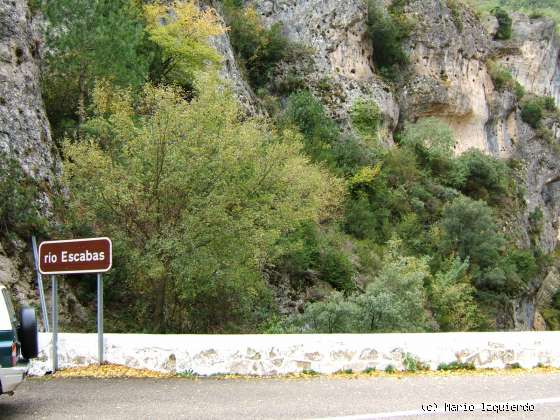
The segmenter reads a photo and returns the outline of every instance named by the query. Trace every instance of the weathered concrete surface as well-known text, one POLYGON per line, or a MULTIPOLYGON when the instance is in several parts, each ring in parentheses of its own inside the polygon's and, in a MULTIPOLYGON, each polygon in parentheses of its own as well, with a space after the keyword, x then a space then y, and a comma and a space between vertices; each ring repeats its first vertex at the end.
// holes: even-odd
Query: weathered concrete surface
MULTIPOLYGON (((383 370, 390 364, 400 371, 404 369, 405 359, 413 358, 429 365, 431 369, 436 369, 439 364, 455 361, 472 363, 479 368, 503 368, 510 364, 519 363, 522 367, 531 368, 540 363, 551 366, 560 367, 560 332, 508 332, 504 333, 381 334, 361 334, 257 335, 165 335, 105 334, 105 360, 110 363, 167 372, 190 372, 202 375, 227 374, 257 375, 262 376, 286 374, 308 370, 324 373, 331 373, 341 370, 363 371, 368 368, 383 370)), ((97 363, 97 334, 59 334, 59 366, 63 368, 97 363)), ((50 334, 40 334, 41 353, 39 358, 32 363, 30 375, 42 375, 51 369, 50 334)))

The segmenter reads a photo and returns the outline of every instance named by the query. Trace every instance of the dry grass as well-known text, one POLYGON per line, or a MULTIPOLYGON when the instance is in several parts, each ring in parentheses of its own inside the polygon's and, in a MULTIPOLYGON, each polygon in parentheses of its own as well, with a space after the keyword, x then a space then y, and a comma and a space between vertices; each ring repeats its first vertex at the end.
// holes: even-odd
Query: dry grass
MULTIPOLYGON (((226 374, 211 375, 211 378, 222 380, 235 379, 305 379, 320 378, 343 379, 360 379, 377 377, 382 378, 401 378, 421 376, 436 377, 463 376, 512 376, 532 374, 560 374, 560 368, 544 367, 529 369, 484 369, 468 370, 464 369, 443 371, 424 371, 387 373, 383 371, 359 372, 338 372, 328 375, 324 375, 311 371, 275 376, 253 376, 226 374)), ((63 369, 55 373, 51 378, 158 378, 162 379, 177 378, 199 379, 204 377, 194 374, 172 374, 143 369, 136 369, 121 365, 106 364, 102 365, 92 365, 83 367, 63 369)))

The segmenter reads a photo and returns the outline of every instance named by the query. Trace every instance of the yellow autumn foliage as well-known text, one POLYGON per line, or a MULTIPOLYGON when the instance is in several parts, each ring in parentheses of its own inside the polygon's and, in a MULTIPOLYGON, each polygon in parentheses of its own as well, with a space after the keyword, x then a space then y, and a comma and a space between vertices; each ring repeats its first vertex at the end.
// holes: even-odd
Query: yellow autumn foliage
POLYGON ((147 29, 150 39, 162 48, 165 56, 163 61, 166 65, 167 78, 182 84, 193 79, 193 74, 212 64, 220 62, 220 56, 217 52, 209 43, 210 37, 218 36, 224 33, 225 29, 221 24, 216 12, 210 8, 202 10, 196 2, 179 2, 175 1, 169 5, 156 4, 144 5, 144 12, 147 23, 147 29))

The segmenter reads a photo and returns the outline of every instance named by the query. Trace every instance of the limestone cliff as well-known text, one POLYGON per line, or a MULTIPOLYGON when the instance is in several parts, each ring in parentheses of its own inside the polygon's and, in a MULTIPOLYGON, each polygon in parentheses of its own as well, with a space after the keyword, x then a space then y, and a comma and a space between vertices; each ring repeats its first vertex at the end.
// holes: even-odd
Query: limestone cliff
POLYGON ((53 183, 59 171, 58 157, 51 139, 50 130, 40 90, 39 56, 42 43, 42 38, 37 22, 33 20, 25 0, 0 1, 0 150, 7 152, 18 160, 27 173, 49 185, 53 183))
MULTIPOLYGON (((552 96, 560 106, 560 40, 552 22, 544 18, 531 19, 524 15, 513 14, 513 39, 506 41, 494 41, 497 20, 489 15, 482 20, 471 8, 460 3, 443 0, 411 0, 405 3, 404 13, 415 22, 414 29, 406 44, 410 60, 406 81, 397 86, 386 83, 376 72, 372 61, 373 51, 366 29, 367 9, 363 1, 353 0, 342 4, 335 0, 258 0, 253 2, 266 24, 282 23, 286 35, 293 41, 312 47, 313 68, 306 76, 308 86, 321 98, 332 114, 344 126, 350 126, 348 110, 358 98, 373 99, 384 113, 387 138, 398 125, 427 116, 436 116, 446 121, 454 131, 456 140, 455 151, 461 153, 473 147, 505 159, 515 159, 522 163, 519 175, 526 188, 526 207, 515 223, 521 226, 520 245, 529 245, 529 215, 538 208, 544 213, 543 225, 537 242, 545 252, 552 252, 557 246, 560 214, 560 156, 557 148, 541 139, 531 127, 522 121, 518 102, 513 93, 496 91, 487 63, 490 58, 508 69, 529 94, 552 96), (327 92, 321 90, 321 80, 330 80, 332 88, 327 92)), ((527 296, 520 300, 511 302, 511 309, 497 322, 500 328, 533 329, 537 306, 550 299, 550 293, 544 292, 559 285, 555 270, 533 281, 527 296)), ((549 127, 557 144, 560 139, 560 126, 550 122, 549 127)))
POLYGON ((341 7, 341 3, 337 1, 264 0, 256 2, 257 9, 266 24, 271 25, 277 22, 282 23, 284 34, 292 41, 311 47, 311 69, 301 72, 305 74, 306 83, 323 101, 335 119, 344 125, 349 124, 348 111, 357 100, 373 100, 380 108, 384 117, 384 125, 389 136, 396 126, 399 118, 399 108, 392 90, 374 71, 372 60, 372 47, 367 35, 367 9, 363 0, 350 0, 341 7), (323 89, 326 84, 329 89, 323 89))
MULTIPOLYGON (((26 0, 2 0, 0 4, 0 150, 16 160, 27 175, 34 178, 40 186, 42 195, 41 206, 47 217, 50 209, 49 196, 60 174, 60 158, 52 139, 40 88, 40 57, 42 42, 40 19, 34 17, 30 11, 26 0)), ((31 238, 12 237, 8 238, 0 238, 0 283, 7 286, 13 293, 17 302, 21 304, 33 304, 37 307, 38 299, 36 290, 31 247, 31 238)), ((69 288, 62 288, 61 301, 63 308, 62 319, 73 317, 84 320, 85 312, 69 288)))

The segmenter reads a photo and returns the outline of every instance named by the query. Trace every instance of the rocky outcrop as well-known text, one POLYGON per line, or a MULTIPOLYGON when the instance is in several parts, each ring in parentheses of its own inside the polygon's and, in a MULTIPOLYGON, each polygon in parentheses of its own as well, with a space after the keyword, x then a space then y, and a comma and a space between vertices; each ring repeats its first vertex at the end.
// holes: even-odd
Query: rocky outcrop
POLYGON ((554 97, 557 105, 560 105, 560 37, 557 32, 553 21, 541 18, 533 19, 521 14, 513 14, 513 32, 512 39, 503 43, 502 49, 504 53, 500 60, 502 64, 509 69, 516 80, 528 91, 537 95, 554 97))
POLYGON ((38 24, 33 20, 25 0, 0 1, 0 149, 17 159, 26 173, 32 176, 47 188, 52 185, 59 171, 58 155, 53 144, 43 102, 41 97, 40 84, 39 56, 42 42, 38 24))
POLYGON ((410 54, 410 66, 411 76, 400 92, 400 101, 404 118, 410 120, 428 116, 436 116, 446 121, 454 131, 456 142, 455 153, 460 153, 474 147, 497 155, 508 150, 511 146, 490 141, 486 133, 486 126, 491 117, 491 107, 490 100, 494 87, 487 70, 485 62, 491 51, 493 42, 483 29, 481 23, 471 10, 463 7, 453 10, 448 5, 447 0, 425 1, 418 0, 409 2, 405 12, 416 22, 415 28, 407 44, 410 54))
MULTIPOLYGON (((50 206, 49 197, 60 174, 60 159, 51 135, 40 88, 40 52, 42 44, 40 21, 33 17, 25 0, 0 1, 0 150, 18 162, 26 174, 36 180, 42 191, 42 210, 48 215, 50 206)), ((18 238, 11 234, 9 239, 0 237, 0 283, 9 287, 17 304, 33 304, 38 308, 38 300, 31 243, 31 238, 18 238)), ((63 286, 61 290, 61 321, 69 323, 85 321, 87 314, 70 289, 63 286)))
MULTIPOLYGON (((257 115, 263 112, 254 93, 248 84, 244 79, 238 65, 227 33, 210 39, 211 44, 218 52, 222 57, 221 67, 219 73, 221 77, 229 83, 239 101, 242 108, 248 115, 257 115)), ((211 6, 221 13, 222 6, 218 1, 210 2, 211 6)), ((226 27, 225 22, 221 18, 221 24, 226 27)))
POLYGON ((385 134, 392 139, 392 130, 396 127, 399 117, 399 107, 391 87, 382 80, 374 71, 372 59, 372 45, 367 33, 367 12, 365 3, 361 0, 351 0, 342 4, 335 0, 312 0, 308 1, 290 0, 265 0, 256 2, 257 10, 267 25, 281 22, 284 34, 292 41, 310 49, 310 64, 302 59, 299 65, 311 68, 294 69, 304 76, 305 83, 322 100, 333 117, 344 127, 350 126, 348 112, 357 100, 373 101, 378 105, 384 117, 385 134))

